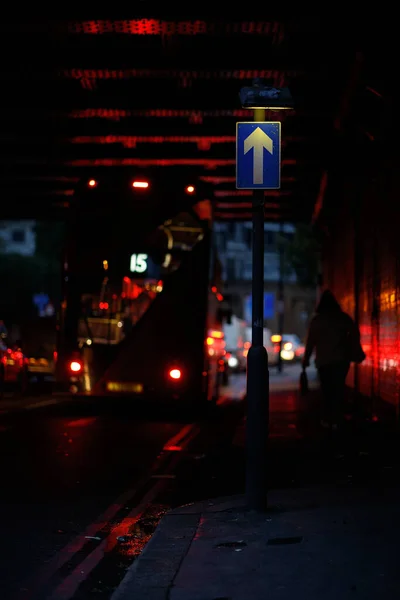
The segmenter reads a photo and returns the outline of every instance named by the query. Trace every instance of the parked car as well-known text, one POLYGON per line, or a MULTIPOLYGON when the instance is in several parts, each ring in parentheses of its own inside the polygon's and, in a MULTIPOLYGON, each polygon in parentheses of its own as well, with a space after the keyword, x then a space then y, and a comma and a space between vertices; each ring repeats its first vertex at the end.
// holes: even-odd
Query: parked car
POLYGON ((23 353, 18 345, 16 345, 12 348, 7 347, 3 342, 0 342, 0 394, 3 394, 7 388, 23 393, 26 391, 28 383, 28 375, 27 360, 23 353))
MULTIPOLYGON (((281 357, 283 361, 288 362, 297 362, 302 360, 304 355, 305 349, 304 345, 296 334, 283 334, 282 339, 282 344, 281 357)), ((279 355, 280 339, 280 334, 276 334, 271 337, 271 341, 275 348, 274 354, 279 355)))

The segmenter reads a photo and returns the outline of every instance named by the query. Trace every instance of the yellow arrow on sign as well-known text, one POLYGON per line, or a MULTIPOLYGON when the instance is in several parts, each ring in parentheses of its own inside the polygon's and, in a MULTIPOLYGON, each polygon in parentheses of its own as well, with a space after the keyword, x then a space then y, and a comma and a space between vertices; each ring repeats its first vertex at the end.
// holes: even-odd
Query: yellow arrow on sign
POLYGON ((254 149, 253 160, 253 184, 263 184, 263 160, 264 148, 271 154, 273 154, 273 140, 258 126, 244 141, 244 154, 247 154, 252 148, 254 149))

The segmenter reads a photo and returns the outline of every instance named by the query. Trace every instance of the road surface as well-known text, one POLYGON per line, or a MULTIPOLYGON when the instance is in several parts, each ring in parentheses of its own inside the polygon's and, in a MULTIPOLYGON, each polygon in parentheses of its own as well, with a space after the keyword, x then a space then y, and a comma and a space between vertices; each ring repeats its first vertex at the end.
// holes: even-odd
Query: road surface
MULTIPOLYGON (((141 411, 133 399, 73 400, 65 398, 39 397, 20 400, 5 399, 0 405, 0 460, 2 479, 0 502, 0 571, 2 600, 108 600, 129 566, 150 538, 161 517, 169 509, 189 502, 244 492, 245 474, 245 376, 232 377, 230 386, 224 390, 217 413, 212 419, 178 412, 141 411)), ((319 429, 318 408, 318 393, 312 391, 308 398, 299 398, 298 390, 299 367, 287 368, 282 376, 271 372, 270 431, 268 477, 271 488, 293 487, 330 481, 343 485, 359 481, 388 486, 398 481, 397 453, 384 431, 378 428, 374 434, 349 434, 343 447, 335 448, 319 429)))
MULTIPOLYGON (((0 455, 2 479, 0 502, 0 558, 1 598, 40 599, 54 598, 66 600, 70 598, 107 598, 122 577, 126 568, 140 551, 166 510, 192 499, 191 478, 206 453, 217 452, 220 445, 229 444, 233 437, 237 410, 224 409, 223 415, 212 422, 195 420, 175 413, 170 417, 138 411, 132 400, 68 401, 41 397, 19 401, 16 413, 5 400, 0 417, 0 455)), ((200 489, 198 494, 207 496, 207 489, 200 489)))

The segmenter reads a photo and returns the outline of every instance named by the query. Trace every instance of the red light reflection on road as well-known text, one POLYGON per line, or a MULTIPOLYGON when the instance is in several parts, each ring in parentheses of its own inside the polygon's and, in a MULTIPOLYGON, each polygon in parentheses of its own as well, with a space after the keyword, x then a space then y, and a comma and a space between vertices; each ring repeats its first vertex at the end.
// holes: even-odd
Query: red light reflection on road
MULTIPOLYGON (((84 427, 93 423, 98 419, 95 417, 90 417, 88 418, 83 418, 69 422, 67 427, 84 427)), ((63 434, 66 435, 68 434, 63 434)))

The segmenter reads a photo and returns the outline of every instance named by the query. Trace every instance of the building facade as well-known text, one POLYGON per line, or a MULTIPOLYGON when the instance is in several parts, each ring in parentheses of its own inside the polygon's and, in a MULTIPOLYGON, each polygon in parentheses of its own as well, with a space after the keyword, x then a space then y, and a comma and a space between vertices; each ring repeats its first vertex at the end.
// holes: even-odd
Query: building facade
MULTIPOLYGON (((214 227, 215 231, 217 252, 221 262, 225 293, 230 299, 234 314, 238 317, 246 320, 247 324, 251 327, 251 292, 252 270, 252 222, 233 222, 227 223, 217 222, 214 227)), ((294 226, 290 224, 283 224, 281 232, 279 223, 264 223, 264 242, 265 246, 264 263, 264 313, 265 325, 275 334, 278 330, 278 311, 280 307, 278 300, 280 273, 280 261, 279 242, 280 236, 287 238, 293 237, 295 230, 294 226)), ((316 299, 316 291, 302 288, 298 285, 294 272, 288 272, 286 267, 283 278, 284 290, 283 312, 284 316, 284 333, 298 334, 300 338, 304 339, 309 321, 314 311, 316 299)))

